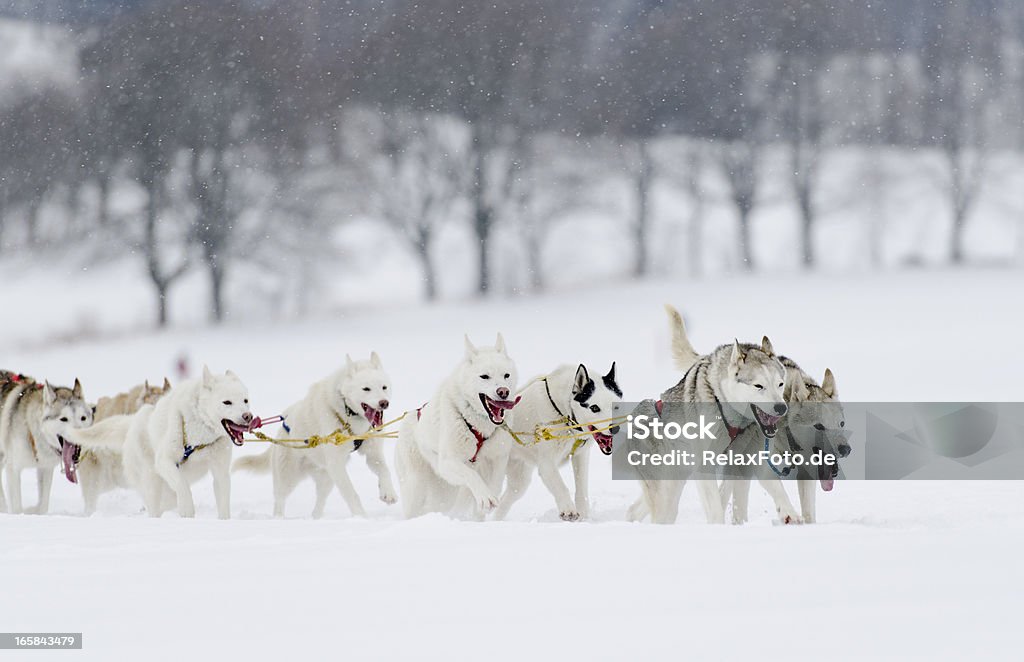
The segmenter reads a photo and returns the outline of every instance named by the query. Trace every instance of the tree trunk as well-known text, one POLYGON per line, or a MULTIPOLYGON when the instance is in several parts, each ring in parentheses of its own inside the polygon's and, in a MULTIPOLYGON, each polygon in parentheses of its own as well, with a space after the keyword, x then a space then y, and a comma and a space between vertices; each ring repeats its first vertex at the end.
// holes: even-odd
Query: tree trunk
POLYGON ((158 201, 157 184, 153 181, 143 182, 148 194, 145 216, 144 251, 147 262, 147 269, 156 294, 157 314, 157 322, 158 328, 165 328, 168 322, 167 301, 168 292, 170 283, 163 275, 159 264, 156 233, 157 229, 158 201))
POLYGON ((168 294, 169 284, 162 281, 154 284, 157 292, 157 306, 158 328, 165 328, 168 323, 168 294))
POLYGON ((97 218, 99 227, 104 228, 108 226, 109 222, 109 209, 110 187, 111 178, 109 173, 101 173, 98 178, 98 195, 97 218))
POLYGON ((703 270, 702 260, 703 238, 703 227, 705 207, 704 193, 701 181, 702 177, 702 156, 699 148, 693 148, 690 153, 687 160, 688 161, 686 185, 692 201, 692 208, 688 222, 688 237, 687 242, 690 277, 696 279, 701 277, 703 270))
POLYGON ((479 268, 478 293, 485 296, 490 288, 489 240, 493 220, 493 212, 486 198, 487 190, 486 168, 487 164, 487 150, 486 141, 478 121, 473 126, 472 148, 474 152, 474 166, 472 194, 474 229, 479 245, 479 268))
POLYGON ((633 225, 635 258, 633 273, 636 278, 644 277, 649 271, 649 264, 647 239, 649 220, 649 198, 651 178, 651 162, 648 141, 641 137, 637 142, 637 155, 638 159, 634 182, 634 188, 636 196, 636 213, 633 225))
POLYGON ((955 265, 960 265, 964 263, 965 257, 963 243, 966 215, 965 210, 958 205, 953 209, 953 223, 951 235, 951 262, 955 265))
POLYGON ((750 217, 752 210, 752 206, 739 201, 737 201, 740 241, 740 252, 742 263, 742 268, 749 272, 754 270, 754 264, 750 233, 750 217))
POLYGON ((216 253, 207 254, 207 262, 210 279, 211 293, 211 309, 212 319, 214 323, 219 323, 223 322, 225 315, 225 311, 223 303, 223 290, 224 274, 220 257, 216 253))
POLYGON ((430 231, 421 228, 419 234, 418 241, 416 247, 416 253, 420 261, 422 268, 425 287, 425 297, 427 301, 435 301, 438 296, 436 274, 430 253, 430 231))
POLYGON ((38 233, 39 213, 41 202, 34 201, 29 204, 27 211, 27 226, 28 244, 31 246, 36 246, 39 240, 38 233))
POLYGON ((799 192, 798 199, 798 204, 800 211, 802 255, 802 261, 805 268, 809 268, 813 267, 815 260, 813 237, 814 211, 810 199, 810 191, 805 189, 799 192))

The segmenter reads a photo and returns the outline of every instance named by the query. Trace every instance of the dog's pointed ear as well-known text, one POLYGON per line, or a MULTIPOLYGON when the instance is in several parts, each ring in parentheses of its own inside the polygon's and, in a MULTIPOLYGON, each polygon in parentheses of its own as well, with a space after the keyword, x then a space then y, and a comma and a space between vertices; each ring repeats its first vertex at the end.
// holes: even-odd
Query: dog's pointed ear
POLYGON ((573 395, 575 396, 582 392, 591 381, 586 367, 581 363, 576 370, 572 391, 573 395))
POLYGON ((165 377, 163 383, 163 389, 165 392, 170 390, 171 389, 171 385, 168 379, 168 378, 165 377))
POLYGON ((613 362, 609 371, 602 379, 603 382, 606 388, 612 392, 618 397, 622 398, 622 392, 616 381, 616 363, 613 362))
POLYGON ((610 382, 615 383, 616 362, 615 364, 614 360, 610 368, 609 372, 603 378, 606 383, 610 382))
POLYGON ((775 356, 774 349, 771 342, 765 334, 762 339, 761 348, 764 353, 771 357, 775 356))
POLYGON ((225 374, 226 376, 236 380, 241 381, 235 373, 231 370, 226 370, 225 374))
POLYGON ((834 376, 830 369, 826 368, 822 383, 822 389, 829 398, 837 398, 837 388, 834 376))
POLYGON ((465 350, 467 359, 471 359, 476 356, 478 351, 476 347, 472 342, 467 333, 464 337, 465 350))
POLYGON ((145 393, 149 391, 150 391, 151 388, 147 378, 144 382, 143 388, 143 392, 145 393))
POLYGON ((798 374, 795 379, 787 377, 783 397, 787 403, 794 402, 803 402, 807 400, 809 396, 809 391, 803 379, 802 380, 798 374))
POLYGON ((209 386, 213 378, 212 374, 206 364, 203 365, 202 382, 203 386, 209 386))
POLYGON ((382 368, 382 363, 380 358, 376 351, 372 351, 370 358, 371 363, 375 368, 380 369, 382 368))
POLYGON ((83 389, 79 379, 76 377, 73 387, 73 396, 77 399, 83 399, 83 389))
POLYGON ((504 339, 500 331, 497 335, 495 345, 495 349, 499 352, 507 355, 506 347, 504 339))
POLYGON ((345 358, 346 359, 345 370, 347 372, 352 372, 355 367, 355 362, 350 355, 351 354, 346 353, 345 358))
POLYGON ((742 364, 745 358, 743 351, 738 341, 738 339, 734 339, 734 342, 730 359, 732 364, 737 365, 742 364))
POLYGON ((56 395, 55 391, 49 381, 45 379, 43 390, 44 404, 47 406, 51 406, 56 400, 56 395))

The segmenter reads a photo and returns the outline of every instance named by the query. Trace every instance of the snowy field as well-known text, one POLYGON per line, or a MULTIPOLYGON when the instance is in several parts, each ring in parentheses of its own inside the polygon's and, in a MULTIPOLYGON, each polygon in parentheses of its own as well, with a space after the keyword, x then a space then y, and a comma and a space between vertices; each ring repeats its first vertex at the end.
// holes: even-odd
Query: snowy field
MULTIPOLYGON (((1024 588, 1018 545, 1024 542, 1024 486, 1019 483, 843 483, 819 500, 819 525, 799 527, 772 526, 768 497, 754 487, 751 524, 741 527, 703 525, 696 494, 686 491, 678 525, 628 524, 623 514, 640 489, 629 482, 613 482, 604 456, 592 455, 592 520, 578 523, 559 522, 552 500, 537 480, 506 522, 469 523, 433 516, 402 522, 398 508, 375 501, 375 488, 361 457, 349 466, 370 515, 353 520, 334 494, 324 520, 311 522, 312 485, 295 492, 286 520, 271 520, 270 478, 239 475, 233 483, 233 521, 217 521, 209 481, 196 486, 197 520, 146 519, 133 492, 104 495, 97 516, 83 519, 77 487, 56 479, 51 516, 0 516, 0 622, 4 631, 82 631, 86 648, 78 653, 33 652, 24 659, 203 659, 237 655, 246 659, 850 659, 1012 659, 1019 648, 1019 600, 1024 588)), ((401 307, 350 307, 300 324, 248 321, 218 329, 104 336, 85 342, 49 342, 46 330, 85 314, 90 299, 75 295, 111 281, 100 273, 46 281, 0 287, 0 311, 36 311, 24 324, 5 323, 0 366, 64 383, 80 376, 90 399, 170 375, 175 357, 187 352, 194 368, 233 369, 247 382, 258 415, 275 415, 345 359, 379 351, 394 382, 393 412, 419 406, 460 357, 464 331, 481 344, 502 330, 524 379, 565 362, 589 362, 603 368, 614 359, 627 399, 652 396, 679 379, 667 359, 668 333, 660 303, 670 301, 684 310, 697 349, 768 334, 777 348, 818 376, 830 366, 845 400, 1021 400, 1023 358, 1013 348, 1024 333, 1019 270, 919 271, 867 275, 765 276, 569 290, 541 298, 401 307), (61 312, 39 301, 74 301, 61 312)), ((26 503, 34 503, 33 480, 26 480, 26 503)))

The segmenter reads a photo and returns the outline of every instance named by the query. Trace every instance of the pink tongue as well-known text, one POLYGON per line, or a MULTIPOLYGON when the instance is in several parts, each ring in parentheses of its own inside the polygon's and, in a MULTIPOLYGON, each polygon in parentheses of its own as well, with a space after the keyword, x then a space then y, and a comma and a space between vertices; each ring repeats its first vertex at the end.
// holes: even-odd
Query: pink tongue
POLYGON ((834 478, 828 477, 830 478, 826 478, 820 479, 820 483, 823 490, 827 492, 832 490, 834 486, 834 478))
POLYGON ((72 483, 77 483, 76 467, 74 461, 74 455, 78 447, 66 441, 62 448, 62 455, 63 467, 66 478, 72 483))

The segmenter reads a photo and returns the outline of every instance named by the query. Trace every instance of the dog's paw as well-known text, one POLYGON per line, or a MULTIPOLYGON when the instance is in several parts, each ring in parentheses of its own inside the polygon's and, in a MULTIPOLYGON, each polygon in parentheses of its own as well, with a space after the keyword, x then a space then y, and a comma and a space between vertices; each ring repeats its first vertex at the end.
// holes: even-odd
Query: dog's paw
POLYGON ((392 492, 380 492, 380 500, 386 504, 391 505, 397 503, 398 499, 397 495, 392 492))
POLYGON ((491 494, 485 494, 487 493, 476 496, 477 507, 482 512, 489 512, 498 506, 498 498, 491 494))
POLYGON ((580 513, 574 510, 561 511, 559 517, 564 521, 578 521, 581 517, 580 513))
POLYGON ((802 518, 793 511, 778 511, 778 520, 780 524, 803 524, 802 518))

